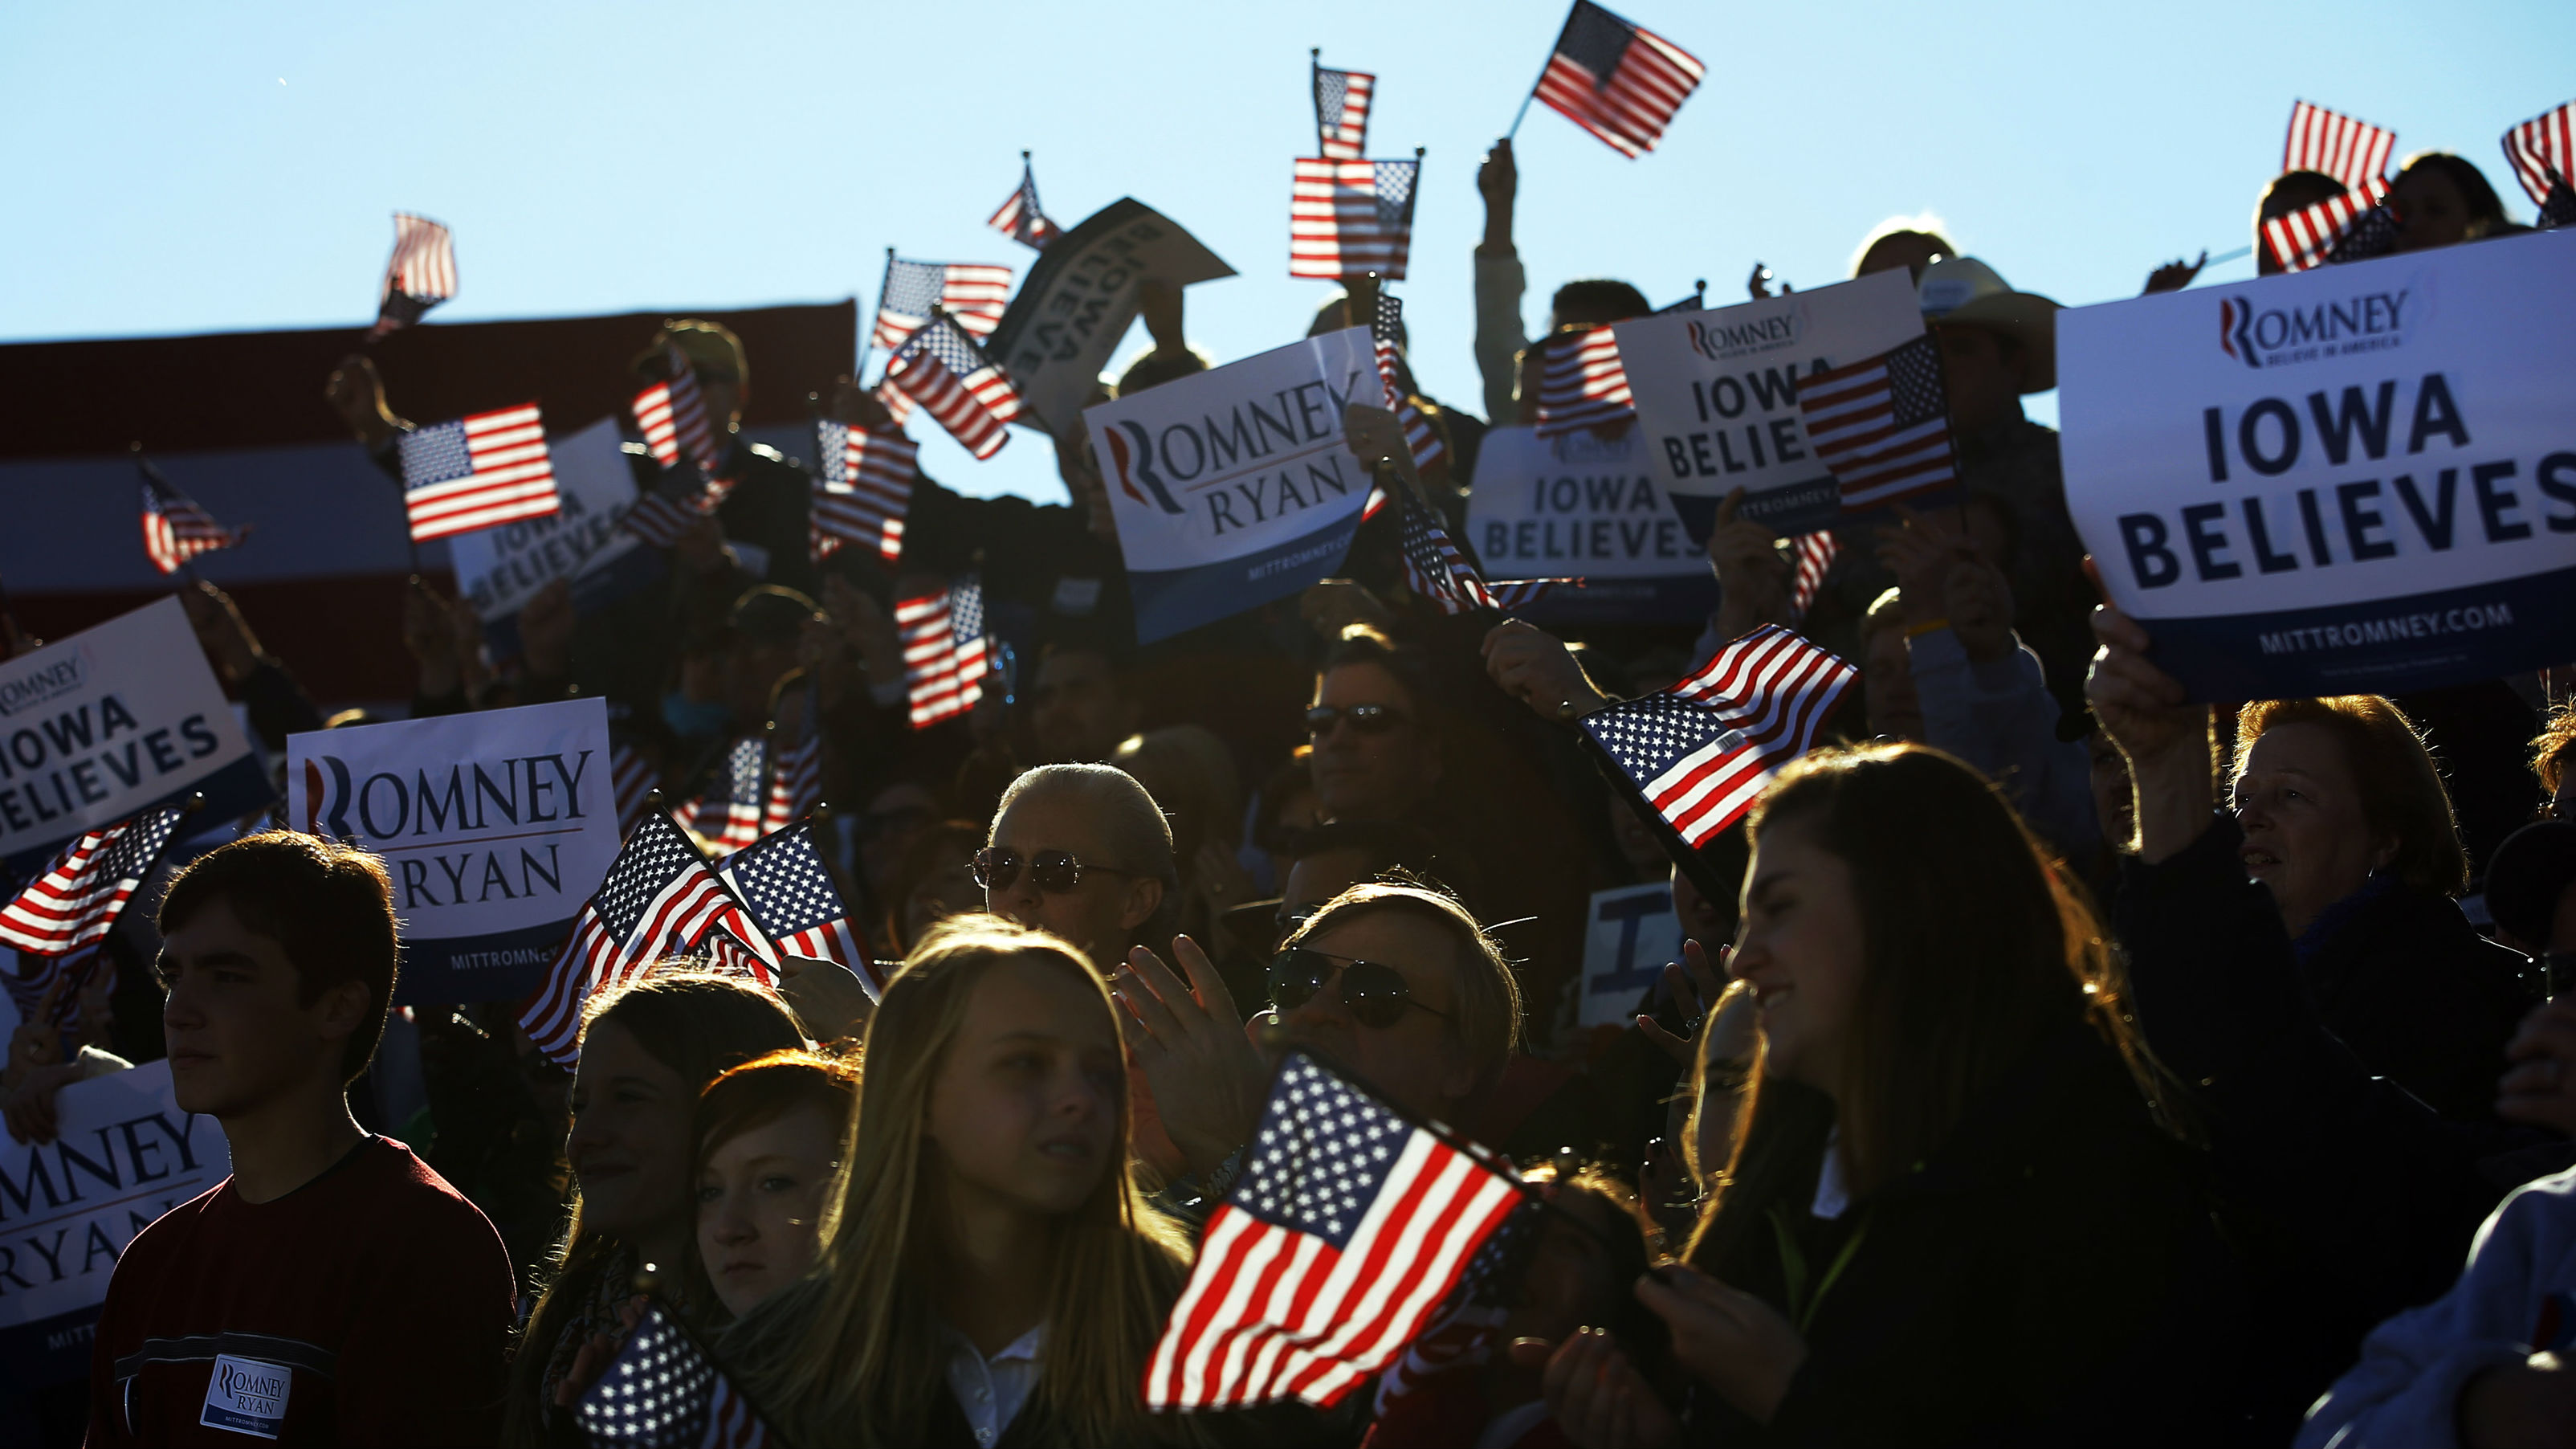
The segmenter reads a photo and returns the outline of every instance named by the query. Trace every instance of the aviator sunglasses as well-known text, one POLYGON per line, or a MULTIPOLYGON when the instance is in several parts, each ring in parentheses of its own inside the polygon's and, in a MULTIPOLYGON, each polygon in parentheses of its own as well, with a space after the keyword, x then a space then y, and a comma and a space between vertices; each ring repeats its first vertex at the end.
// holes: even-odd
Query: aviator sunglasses
POLYGON ((1451 1017, 1412 998, 1406 980, 1396 968, 1380 963, 1333 955, 1309 948, 1290 946, 1275 954, 1266 971, 1267 985, 1274 1008, 1288 1011, 1306 1004, 1338 972, 1341 978, 1340 1000, 1360 1024, 1374 1028, 1393 1027, 1409 1005, 1446 1021, 1451 1017))
POLYGON ((972 857, 969 871, 976 885, 989 891, 1008 892, 1015 884, 1023 864, 1027 864, 1033 881, 1042 892, 1061 895, 1077 889, 1086 874, 1095 872, 1129 877, 1137 873, 1099 864, 1081 862, 1065 851, 1044 851, 1025 861, 1017 852, 1006 848, 985 848, 972 857))

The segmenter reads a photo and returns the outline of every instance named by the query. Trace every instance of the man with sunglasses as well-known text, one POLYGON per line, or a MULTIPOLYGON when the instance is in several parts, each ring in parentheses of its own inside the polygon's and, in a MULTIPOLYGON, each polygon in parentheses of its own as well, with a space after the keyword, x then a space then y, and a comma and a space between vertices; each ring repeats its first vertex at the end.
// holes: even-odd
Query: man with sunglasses
POLYGON ((1421 693, 1407 677, 1409 662, 1377 633, 1354 627, 1329 651, 1319 674, 1306 725, 1313 743, 1310 770, 1326 818, 1337 821, 1410 819, 1421 810, 1440 781, 1443 762, 1439 738, 1423 717, 1421 693))

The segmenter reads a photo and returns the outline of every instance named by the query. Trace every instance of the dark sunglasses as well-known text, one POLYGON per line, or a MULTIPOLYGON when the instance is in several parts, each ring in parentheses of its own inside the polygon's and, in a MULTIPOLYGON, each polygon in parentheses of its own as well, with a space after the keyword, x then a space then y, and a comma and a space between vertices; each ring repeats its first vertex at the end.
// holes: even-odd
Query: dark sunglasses
POLYGON ((1129 876, 1137 873, 1081 861, 1065 851, 1046 851, 1026 861, 1016 852, 1006 848, 985 848, 971 857, 970 872, 977 885, 989 891, 1008 891, 1016 884, 1022 864, 1028 865, 1035 886, 1047 894, 1063 894, 1077 889, 1087 872, 1129 876))
POLYGON ((1310 735, 1320 738, 1330 733, 1339 721, 1347 720, 1354 729, 1364 734, 1382 734, 1406 720, 1405 715, 1392 707, 1379 704, 1361 704, 1347 707, 1316 706, 1307 710, 1305 718, 1310 735))
POLYGON ((1409 1005, 1447 1021, 1450 1016, 1412 998, 1407 982, 1396 968, 1380 963, 1331 955, 1309 948, 1291 946, 1278 951, 1267 968, 1267 984, 1274 1008, 1291 1011, 1311 1000, 1338 971, 1341 977, 1340 1000, 1360 1024, 1378 1029, 1394 1026, 1409 1005))

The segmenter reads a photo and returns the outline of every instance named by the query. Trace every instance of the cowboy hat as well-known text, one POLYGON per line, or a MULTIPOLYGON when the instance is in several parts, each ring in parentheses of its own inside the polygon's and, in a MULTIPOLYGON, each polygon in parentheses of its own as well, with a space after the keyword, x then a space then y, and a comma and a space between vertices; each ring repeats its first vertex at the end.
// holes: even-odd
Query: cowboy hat
POLYGON ((2014 291, 1991 267, 1977 259, 1955 257, 1938 260, 1925 269, 1918 287, 1918 301, 1927 325, 1974 325, 2009 334, 2020 340, 2026 361, 2021 393, 2045 392, 2055 386, 2054 315, 2061 305, 2048 298, 2014 291))

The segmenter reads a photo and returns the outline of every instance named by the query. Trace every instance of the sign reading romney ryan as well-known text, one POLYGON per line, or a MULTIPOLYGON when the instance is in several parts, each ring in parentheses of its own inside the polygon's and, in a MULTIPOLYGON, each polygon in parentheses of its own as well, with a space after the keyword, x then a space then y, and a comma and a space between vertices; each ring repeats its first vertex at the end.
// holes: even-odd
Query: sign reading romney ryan
POLYGON ((1344 444, 1343 411, 1352 398, 1379 405, 1384 398, 1369 330, 1357 326, 1328 333, 1084 410, 1130 579, 1139 643, 1152 642, 1304 590, 1342 564, 1370 490, 1371 476, 1344 444))
POLYGON ((584 903, 600 887, 620 845, 605 705, 595 697, 295 735, 288 739, 289 818, 297 828, 362 847, 382 857, 393 879, 395 908, 405 927, 397 1004, 503 999, 526 993, 540 980, 584 903))
POLYGON ((2576 241, 2576 234, 2550 231, 2098 306, 2059 314, 2061 449, 2069 508, 2114 602, 2149 630, 2156 660, 2200 701, 2411 691, 2576 659, 2576 241))
POLYGON ((1706 539, 1722 498, 1739 487, 1747 491, 1739 515, 1788 536, 1820 531, 1838 524, 1843 508, 1837 481, 1809 448, 1796 396, 1801 379, 1879 355, 1924 334, 1920 307, 1908 272, 1899 270, 1712 310, 1660 313, 1617 324, 1614 333, 1649 454, 1693 539, 1706 539))
POLYGON ((113 823, 192 791, 207 796, 206 821, 220 821, 261 808, 275 792, 211 670, 178 598, 172 595, 56 643, 0 662, 0 855, 19 867, 34 863, 82 832, 113 823))

